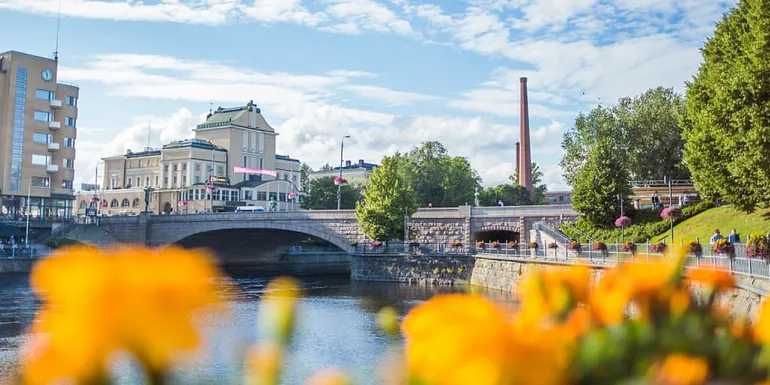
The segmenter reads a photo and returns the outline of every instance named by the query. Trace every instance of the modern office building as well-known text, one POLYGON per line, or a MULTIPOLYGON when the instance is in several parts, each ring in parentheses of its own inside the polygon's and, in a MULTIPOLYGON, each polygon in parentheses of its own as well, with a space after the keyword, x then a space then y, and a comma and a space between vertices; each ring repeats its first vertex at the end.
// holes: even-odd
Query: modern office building
MULTIPOLYGON (((366 181, 373 171, 379 165, 371 163, 367 163, 363 159, 359 159, 357 163, 353 163, 349 160, 345 161, 344 165, 342 168, 342 175, 349 183, 362 182, 366 181)), ((340 173, 340 167, 339 166, 329 169, 331 170, 315 171, 309 174, 309 178, 312 180, 328 177, 338 177, 340 173)))
POLYGON ((155 213, 192 213, 210 211, 227 211, 239 206, 262 206, 268 211, 274 201, 274 210, 285 211, 299 209, 298 196, 300 190, 300 162, 287 156, 275 154, 276 132, 265 120, 257 106, 250 102, 244 106, 232 108, 219 108, 208 115, 206 121, 195 128, 195 138, 171 142, 158 149, 147 149, 104 158, 103 184, 105 189, 97 193, 85 191, 78 194, 78 216, 86 215, 86 208, 97 208, 102 215, 135 215, 145 209, 145 189, 151 189, 148 210, 155 213))
POLYGON ((58 64, 56 60, 14 51, 0 53, 0 215, 17 217, 30 214, 32 218, 69 218, 72 212, 75 151, 75 142, 77 134, 77 105, 79 93, 78 87, 58 82, 58 64))

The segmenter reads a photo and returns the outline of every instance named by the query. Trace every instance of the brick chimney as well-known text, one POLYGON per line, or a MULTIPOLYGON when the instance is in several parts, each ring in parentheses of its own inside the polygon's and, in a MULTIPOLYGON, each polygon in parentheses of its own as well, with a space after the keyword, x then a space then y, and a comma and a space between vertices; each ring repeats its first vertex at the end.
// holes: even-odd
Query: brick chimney
POLYGON ((532 163, 531 158, 530 129, 529 124, 528 103, 527 80, 526 76, 520 79, 520 132, 521 148, 519 161, 520 163, 519 184, 527 189, 531 192, 533 189, 531 177, 531 167, 532 163))

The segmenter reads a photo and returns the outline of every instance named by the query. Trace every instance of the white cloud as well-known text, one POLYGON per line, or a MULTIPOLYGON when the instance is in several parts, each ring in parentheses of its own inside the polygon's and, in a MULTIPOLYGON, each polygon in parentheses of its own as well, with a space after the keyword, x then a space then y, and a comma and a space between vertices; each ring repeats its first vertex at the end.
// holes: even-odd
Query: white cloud
POLYGON ((341 86, 342 89, 350 91, 362 98, 386 103, 390 105, 401 105, 434 100, 438 99, 434 96, 410 92, 395 91, 387 88, 374 86, 352 85, 341 86))

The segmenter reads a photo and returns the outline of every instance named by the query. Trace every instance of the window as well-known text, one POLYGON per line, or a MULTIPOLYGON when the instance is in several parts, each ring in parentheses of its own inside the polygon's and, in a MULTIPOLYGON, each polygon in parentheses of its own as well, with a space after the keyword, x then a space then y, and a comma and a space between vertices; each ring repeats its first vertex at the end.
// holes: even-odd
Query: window
POLYGON ((173 178, 173 186, 176 187, 177 185, 177 178, 175 175, 173 178))
POLYGON ((73 138, 69 138, 65 137, 64 140, 64 147, 73 148, 74 148, 75 144, 75 139, 73 138))
POLYGON ((48 90, 38 89, 37 88, 35 95, 37 99, 46 100, 53 100, 54 98, 54 92, 48 90))
POLYGON ((139 198, 135 198, 133 201, 132 207, 139 207, 140 203, 140 202, 139 198))
POLYGON ((278 199, 278 193, 276 192, 270 192, 269 196, 269 200, 274 201, 272 200, 277 201, 278 199))
POLYGON ((287 193, 279 193, 279 202, 286 202, 287 193))
POLYGON ((141 179, 142 178, 138 177, 136 179, 136 187, 140 187, 141 185, 141 179))
POLYGON ((167 172, 168 172, 168 165, 164 165, 164 171, 167 172))
POLYGON ((44 144, 49 143, 51 139, 51 135, 44 133, 39 133, 35 132, 37 133, 33 133, 33 142, 38 143, 44 144))
POLYGON ((198 176, 194 176, 194 184, 196 184, 200 183, 200 177, 198 176))
POLYGON ((145 179, 145 186, 149 186, 150 184, 150 178, 148 175, 145 179))
POLYGON ((80 201, 79 205, 79 209, 84 209, 88 206, 87 205, 86 201, 80 201))
POLYGON ((71 180, 63 180, 62 183, 62 188, 65 189, 72 190, 73 186, 73 181, 71 180))
POLYGON ((253 198, 253 191, 249 190, 245 190, 244 193, 244 200, 252 200, 253 198))
POLYGON ((19 192, 21 188, 23 153, 25 116, 26 106, 27 74, 27 68, 23 67, 18 67, 16 74, 16 83, 13 122, 13 131, 11 153, 11 162, 9 184, 9 190, 12 192, 19 192))
POLYGON ((50 112, 40 111, 35 111, 34 114, 34 119, 38 121, 49 122, 51 121, 51 114, 50 112))
POLYGON ((263 191, 259 191, 258 193, 257 191, 257 200, 262 201, 266 201, 267 199, 267 193, 263 191))
POLYGON ((72 117, 65 117, 65 126, 72 127, 76 127, 76 118, 72 117))
POLYGON ((118 203, 117 199, 112 199, 111 204, 110 202, 110 207, 113 208, 114 208, 118 207, 118 203))
POLYGON ((186 186, 187 183, 186 176, 182 176, 182 186, 186 186))
POLYGON ((111 188, 114 189, 117 187, 117 181, 115 177, 114 177, 112 178, 111 179, 111 188))
POLYGON ((283 175, 283 179, 286 180, 290 179, 289 178, 289 174, 284 173, 286 174, 283 175))
POLYGON ((64 168, 68 168, 70 169, 74 168, 74 162, 72 159, 64 158, 62 160, 63 166, 64 168))
POLYGON ((297 175, 292 175, 292 181, 296 183, 297 181, 297 175))
POLYGON ((194 170, 196 171, 200 171, 200 165, 199 163, 195 163, 194 166, 194 170))
POLYGON ((168 186, 168 177, 164 177, 164 188, 167 188, 168 186))
POLYGON ((77 98, 73 96, 67 96, 66 99, 66 104, 70 106, 76 107, 77 105, 77 98))
POLYGON ((41 155, 33 154, 32 157, 32 164, 35 165, 45 166, 49 164, 50 160, 50 156, 41 155))
POLYGON ((121 203, 121 207, 129 207, 130 205, 129 200, 126 198, 124 198, 121 203))
POLYGON ((50 186, 50 178, 46 177, 37 177, 33 176, 32 178, 31 176, 31 186, 34 187, 42 187, 46 188, 50 186))
POLYGON ((182 164, 182 171, 186 171, 187 169, 187 164, 185 163, 186 164, 182 164))
POLYGON ((217 175, 219 175, 223 174, 223 167, 221 166, 217 166, 217 175))
POLYGON ((179 165, 175 164, 173 166, 173 170, 175 173, 178 169, 178 166, 179 165))
POLYGON ((155 186, 158 187, 159 185, 159 176, 156 176, 155 179, 155 186))

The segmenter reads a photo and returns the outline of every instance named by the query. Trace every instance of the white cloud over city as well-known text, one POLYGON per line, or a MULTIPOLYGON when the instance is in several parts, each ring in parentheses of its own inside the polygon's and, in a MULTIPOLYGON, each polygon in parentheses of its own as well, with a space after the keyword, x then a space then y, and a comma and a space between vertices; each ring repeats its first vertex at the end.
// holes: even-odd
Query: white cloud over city
MULTIPOLYGON (((73 18, 196 24, 215 26, 237 23, 278 24, 314 30, 319 34, 348 35, 362 39, 382 34, 426 46, 438 46, 497 63, 478 84, 446 95, 419 91, 419 78, 414 89, 407 90, 387 86, 387 74, 363 68, 338 68, 334 71, 266 72, 258 65, 235 65, 199 56, 171 56, 137 51, 91 55, 77 65, 60 69, 61 79, 102 86, 112 97, 172 101, 178 105, 165 116, 136 116, 134 123, 117 134, 83 128, 78 136, 78 179, 89 180, 84 169, 93 168, 99 156, 145 146, 148 120, 156 143, 188 136, 207 111, 192 111, 191 104, 213 100, 222 105, 240 105, 260 95, 270 95, 257 101, 269 122, 279 131, 278 152, 291 154, 317 167, 337 157, 340 136, 349 134, 353 137, 346 158, 377 161, 382 155, 406 150, 425 140, 441 140, 453 154, 467 156, 488 185, 505 182, 513 169, 513 143, 518 137, 519 77, 528 77, 531 116, 534 159, 540 162, 550 189, 564 189, 558 165, 561 137, 578 112, 598 103, 612 103, 619 97, 637 94, 651 87, 668 86, 681 91, 700 63, 699 47, 733 0, 471 0, 449 4, 399 0, 174 0, 113 2, 104 0, 62 0, 62 14, 73 18), (379 107, 410 106, 409 114, 379 107), (431 113, 414 113, 423 109, 431 113)), ((60 0, 0 0, 0 9, 28 13, 54 15, 60 0)))

